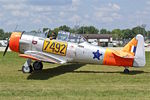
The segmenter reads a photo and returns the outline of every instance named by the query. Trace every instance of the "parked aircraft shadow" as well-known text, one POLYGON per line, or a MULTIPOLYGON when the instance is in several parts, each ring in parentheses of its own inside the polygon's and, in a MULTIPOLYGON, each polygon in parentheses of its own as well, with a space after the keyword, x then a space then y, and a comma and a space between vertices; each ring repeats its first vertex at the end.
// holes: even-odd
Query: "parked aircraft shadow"
MULTIPOLYGON (((111 73, 115 73, 126 74, 122 71, 123 72, 117 71, 108 72, 104 71, 73 71, 73 73, 109 73, 107 74, 111 73)), ((133 70, 135 71, 130 71, 130 73, 128 74, 125 75, 133 75, 145 73, 150 73, 150 72, 138 71, 137 71, 133 70)))
POLYGON ((137 70, 130 71, 130 73, 128 74, 126 74, 122 71, 74 71, 77 69, 85 65, 86 64, 69 64, 65 65, 61 65, 57 67, 46 69, 41 70, 43 71, 36 71, 30 74, 27 78, 27 79, 31 80, 29 79, 38 80, 46 80, 50 78, 54 78, 53 77, 61 75, 67 73, 89 73, 87 74, 94 73, 109 73, 107 74, 112 73, 118 73, 128 75, 133 75, 146 73, 150 73, 150 72, 139 71, 137 70))
POLYGON ((36 71, 30 74, 27 78, 28 79, 40 80, 44 80, 57 76, 70 72, 72 72, 77 69, 85 65, 86 64, 69 64, 65 65, 61 65, 57 67, 46 69, 41 70, 43 71, 36 71))

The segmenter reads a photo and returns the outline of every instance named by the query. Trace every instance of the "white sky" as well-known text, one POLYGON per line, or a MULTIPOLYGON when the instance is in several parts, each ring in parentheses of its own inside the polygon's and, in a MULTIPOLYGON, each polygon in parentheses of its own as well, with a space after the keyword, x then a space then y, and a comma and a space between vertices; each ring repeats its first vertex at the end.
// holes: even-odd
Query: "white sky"
POLYGON ((40 27, 41 29, 44 27, 54 28, 64 24, 72 27, 77 24, 78 25, 82 26, 83 25, 92 25, 98 28, 98 29, 105 28, 109 30, 111 30, 117 28, 125 29, 126 28, 131 28, 137 26, 137 25, 146 24, 146 29, 150 31, 150 0, 0 0, 0 28, 2 28, 6 31, 12 31, 15 29, 16 25, 18 25, 18 29, 22 31, 38 30, 40 27))

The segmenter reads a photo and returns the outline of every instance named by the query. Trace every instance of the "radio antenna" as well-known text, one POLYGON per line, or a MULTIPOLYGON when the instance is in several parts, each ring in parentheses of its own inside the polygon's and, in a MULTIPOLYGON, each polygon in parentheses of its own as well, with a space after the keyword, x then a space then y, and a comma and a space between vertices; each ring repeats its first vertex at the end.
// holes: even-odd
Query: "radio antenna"
POLYGON ((15 32, 17 30, 18 26, 17 24, 14 30, 15 32))

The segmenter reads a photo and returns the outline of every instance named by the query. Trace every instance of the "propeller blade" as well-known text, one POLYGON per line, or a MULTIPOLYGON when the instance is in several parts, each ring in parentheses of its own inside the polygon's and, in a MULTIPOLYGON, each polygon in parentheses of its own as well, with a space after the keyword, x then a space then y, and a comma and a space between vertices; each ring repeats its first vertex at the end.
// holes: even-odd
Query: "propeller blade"
POLYGON ((9 41, 8 43, 3 54, 4 57, 7 51, 9 46, 9 41))

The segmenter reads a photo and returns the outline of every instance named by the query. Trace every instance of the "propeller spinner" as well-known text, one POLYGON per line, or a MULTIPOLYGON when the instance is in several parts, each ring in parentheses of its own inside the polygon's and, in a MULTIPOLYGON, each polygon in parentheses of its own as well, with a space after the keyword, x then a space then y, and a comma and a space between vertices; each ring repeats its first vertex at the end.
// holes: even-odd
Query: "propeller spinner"
POLYGON ((21 37, 21 34, 23 33, 19 32, 12 32, 12 33, 9 40, 7 45, 3 54, 4 57, 7 52, 8 50, 8 46, 12 51, 19 52, 19 41, 21 37))

